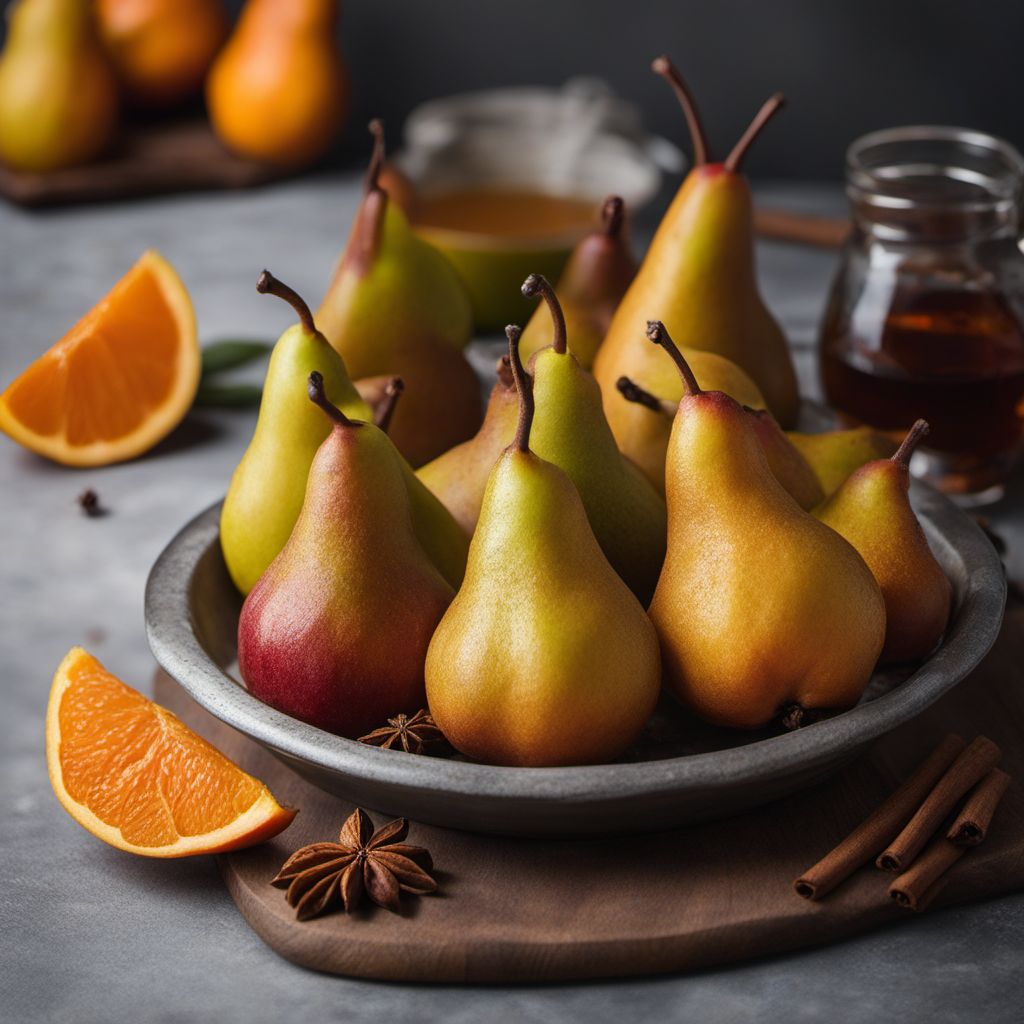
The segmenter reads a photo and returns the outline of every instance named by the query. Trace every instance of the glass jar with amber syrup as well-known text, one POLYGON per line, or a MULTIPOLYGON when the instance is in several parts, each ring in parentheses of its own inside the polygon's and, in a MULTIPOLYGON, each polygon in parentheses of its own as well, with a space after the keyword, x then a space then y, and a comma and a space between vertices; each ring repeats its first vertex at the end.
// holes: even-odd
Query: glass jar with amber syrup
POLYGON ((820 339, 820 369, 826 398, 846 422, 868 424, 899 437, 920 417, 932 428, 915 469, 945 490, 976 502, 997 499, 1019 453, 1024 432, 1024 267, 1019 224, 1024 158, 1006 142, 982 133, 955 128, 917 126, 874 132, 855 141, 847 153, 847 189, 853 224, 825 312, 820 339))

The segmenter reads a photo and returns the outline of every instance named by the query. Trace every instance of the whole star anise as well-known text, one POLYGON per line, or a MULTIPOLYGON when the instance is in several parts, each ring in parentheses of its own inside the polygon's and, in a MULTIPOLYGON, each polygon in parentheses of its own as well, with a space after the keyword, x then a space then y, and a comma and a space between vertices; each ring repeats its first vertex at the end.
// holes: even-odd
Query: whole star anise
POLYGON ((342 826, 338 843, 326 842, 314 843, 300 849, 291 855, 270 883, 279 888, 287 888, 286 899, 295 908, 298 920, 307 920, 323 913, 340 903, 348 913, 357 907, 364 893, 374 902, 395 912, 398 908, 400 891, 424 895, 437 889, 436 883, 429 873, 433 865, 427 849, 403 843, 409 828, 407 819, 397 819, 374 831, 372 821, 362 809, 357 808, 342 826))
POLYGON ((387 720, 388 724, 360 737, 359 742, 391 749, 400 748, 408 753, 423 754, 431 747, 444 742, 443 734, 427 710, 421 709, 411 717, 401 714, 387 720))

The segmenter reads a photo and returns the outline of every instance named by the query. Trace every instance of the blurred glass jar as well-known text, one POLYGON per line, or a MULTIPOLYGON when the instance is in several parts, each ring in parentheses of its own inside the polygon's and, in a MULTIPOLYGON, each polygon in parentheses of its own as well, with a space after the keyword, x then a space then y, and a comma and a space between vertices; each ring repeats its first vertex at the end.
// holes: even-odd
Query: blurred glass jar
POLYGON ((1021 446, 1024 411, 1024 259, 1019 242, 1024 159, 1009 143, 982 133, 955 128, 916 126, 874 132, 855 141, 847 152, 846 178, 853 225, 827 306, 820 337, 820 367, 826 398, 845 418, 901 435, 920 416, 932 427, 916 468, 943 489, 982 501, 997 497, 1021 446))

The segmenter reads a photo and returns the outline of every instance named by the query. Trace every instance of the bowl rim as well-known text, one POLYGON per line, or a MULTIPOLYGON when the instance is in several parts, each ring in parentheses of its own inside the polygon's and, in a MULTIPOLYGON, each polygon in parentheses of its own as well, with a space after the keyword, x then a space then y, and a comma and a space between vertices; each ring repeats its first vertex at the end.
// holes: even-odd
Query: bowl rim
POLYGON ((546 768, 507 767, 434 758, 384 749, 336 736, 282 713, 252 696, 214 661, 196 636, 190 598, 196 566, 219 541, 220 501, 196 516, 177 533, 154 563, 145 587, 145 619, 148 639, 156 660, 207 712, 282 755, 321 770, 385 787, 417 789, 497 801, 586 804, 672 793, 682 788, 701 787, 710 793, 793 772, 796 766, 812 767, 834 761, 839 752, 855 750, 915 716, 969 673, 987 653, 999 633, 1006 596, 1006 578, 999 556, 979 527, 944 495, 915 479, 911 486, 912 500, 932 544, 964 569, 962 580, 953 579, 955 600, 952 624, 938 649, 910 677, 885 694, 832 717, 788 733, 721 750, 650 761, 546 768))

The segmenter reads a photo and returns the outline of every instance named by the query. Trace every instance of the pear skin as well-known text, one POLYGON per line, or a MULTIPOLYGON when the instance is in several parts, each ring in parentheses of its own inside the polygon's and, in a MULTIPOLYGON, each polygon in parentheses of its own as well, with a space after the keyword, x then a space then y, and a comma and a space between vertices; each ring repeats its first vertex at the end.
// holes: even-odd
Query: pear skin
POLYGON ((637 325, 653 318, 663 321, 680 346, 716 352, 740 366, 753 379, 777 420, 786 428, 796 421, 799 401, 796 378, 785 337, 760 296, 755 275, 751 192, 739 171, 745 153, 758 132, 781 105, 781 94, 769 99, 724 163, 708 163, 707 146, 694 104, 679 73, 665 57, 657 59, 653 68, 669 80, 683 104, 694 142, 694 164, 660 224, 633 283, 619 305, 594 364, 594 374, 602 388, 609 417, 617 437, 616 410, 622 411, 614 386, 621 376, 628 376, 643 386, 648 368, 657 365, 667 366, 665 352, 641 344, 636 337, 637 325))
POLYGON ((564 470, 578 489, 594 533, 607 559, 642 603, 647 604, 653 592, 664 557, 666 532, 665 503, 645 475, 619 451, 604 415, 600 390, 591 374, 582 368, 570 351, 556 293, 541 275, 530 275, 523 287, 524 296, 542 295, 554 322, 553 343, 535 354, 531 362, 536 418, 530 439, 534 454, 564 470))
POLYGON ((768 410, 747 410, 748 416, 763 447, 770 469, 777 480, 805 511, 809 511, 825 499, 825 494, 816 474, 802 454, 790 441, 768 410))
POLYGON ((497 460, 514 436, 518 415, 518 399, 507 357, 498 363, 498 380, 492 389, 482 426, 473 438, 456 446, 416 471, 417 478, 438 497, 467 534, 472 535, 478 520, 488 479, 497 460))
MULTIPOLYGON (((643 471, 659 493, 664 494, 665 457, 673 420, 683 388, 674 364, 650 365, 640 377, 619 377, 615 387, 623 399, 620 403, 605 401, 607 418, 620 450, 643 471)), ((754 409, 766 408, 763 396, 746 373, 729 360, 714 353, 685 348, 682 353, 704 389, 723 391, 742 405, 754 409)))
POLYGON ((790 441, 809 463, 817 476, 826 496, 833 494, 853 472, 865 463, 879 459, 888 459, 898 447, 887 436, 865 426, 856 428, 812 434, 796 432, 787 432, 790 441))
MULTIPOLYGON (((264 270, 257 285, 258 291, 274 294, 293 304, 301 321, 284 332, 271 355, 254 436, 233 475, 221 513, 220 536, 225 563, 237 588, 246 595, 287 542, 301 509, 310 466, 317 451, 330 432, 330 421, 308 401, 303 383, 314 370, 321 374, 328 400, 353 419, 370 420, 371 412, 349 379, 343 360, 318 330, 305 302, 292 290, 264 270)), ((427 553, 453 587, 461 581, 468 552, 468 537, 436 498, 415 477, 407 463, 401 460, 411 499, 415 532, 427 553)))
MULTIPOLYGON (((625 228, 625 208, 622 198, 610 195, 603 205, 601 214, 602 228, 585 237, 574 249, 555 287, 563 309, 571 351, 585 369, 590 369, 620 301, 634 278, 637 269, 625 228)), ((526 364, 537 350, 550 344, 550 323, 544 310, 538 306, 522 334, 522 359, 526 364)))
POLYGON ((212 125, 220 138, 231 149, 248 158, 286 166, 305 166, 323 155, 334 141, 348 108, 348 75, 336 43, 338 0, 248 0, 228 41, 213 64, 206 81, 206 102, 212 125))
POLYGON ((701 717, 717 725, 747 729, 761 728, 783 714, 791 721, 809 709, 844 709, 856 704, 869 680, 885 638, 885 607, 880 589, 864 560, 848 542, 804 511, 775 479, 748 413, 722 392, 702 391, 661 324, 652 324, 652 336, 677 356, 686 387, 671 435, 666 476, 669 525, 667 557, 649 612, 660 638, 666 687, 701 717))
POLYGON ((238 646, 240 673, 251 693, 277 709, 330 732, 356 738, 400 712, 412 714, 425 702, 423 668, 431 637, 454 593, 423 551, 413 529, 410 503, 398 454, 386 436, 374 425, 351 420, 328 403, 319 374, 310 375, 310 395, 334 424, 312 462, 301 512, 287 543, 244 602, 239 623, 238 646))
POLYGON ((510 342, 522 412, 514 441, 499 458, 489 478, 463 584, 432 638, 426 661, 426 687, 431 714, 451 743, 468 756, 495 765, 543 766, 603 763, 621 754, 636 737, 654 709, 660 688, 658 645, 653 628, 639 603, 608 563, 592 531, 578 492, 566 474, 530 450, 531 405, 528 380, 517 353, 518 329, 510 328, 510 342))
POLYGON ((100 44, 91 0, 20 0, 8 8, 9 23, 0 63, 0 161, 19 171, 48 172, 88 162, 104 152, 117 129, 119 103, 117 82, 100 44))
POLYGON ((396 373, 405 380, 406 392, 389 432, 395 444, 414 466, 419 466, 473 435, 482 423, 480 383, 462 351, 471 336, 472 322, 469 302, 455 272, 440 253, 413 233, 405 216, 377 182, 384 159, 383 129, 377 121, 371 123, 376 142, 364 196, 345 250, 315 318, 356 378, 396 373))
POLYGON ((887 620, 885 644, 881 656, 883 662, 909 662, 924 659, 936 647, 948 624, 952 602, 952 585, 932 552, 909 500, 909 459, 928 426, 924 420, 918 420, 892 458, 871 461, 857 469, 816 512, 817 517, 851 543, 865 560, 879 584, 885 603, 887 620))

